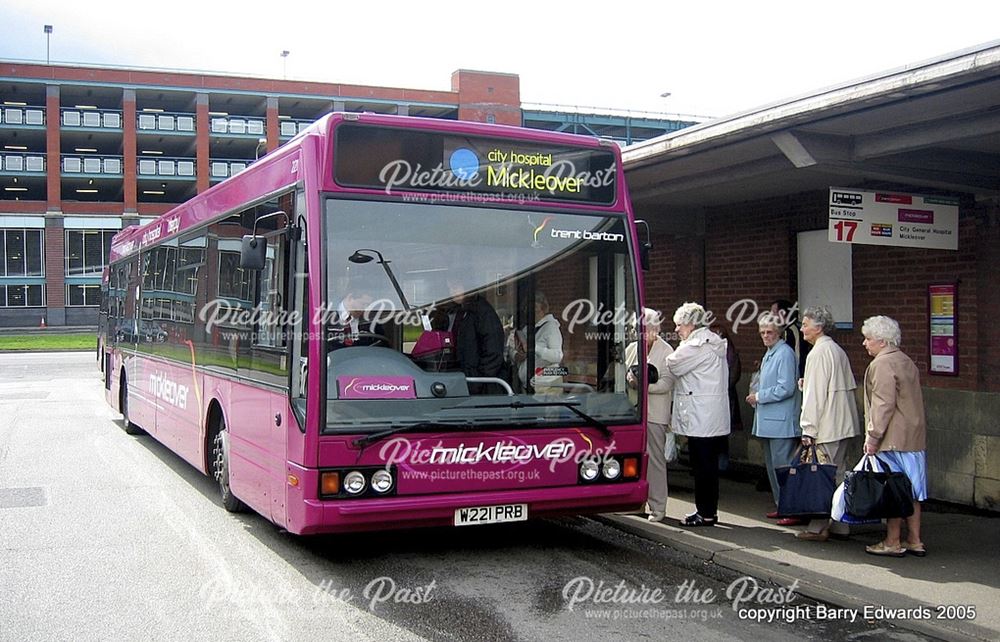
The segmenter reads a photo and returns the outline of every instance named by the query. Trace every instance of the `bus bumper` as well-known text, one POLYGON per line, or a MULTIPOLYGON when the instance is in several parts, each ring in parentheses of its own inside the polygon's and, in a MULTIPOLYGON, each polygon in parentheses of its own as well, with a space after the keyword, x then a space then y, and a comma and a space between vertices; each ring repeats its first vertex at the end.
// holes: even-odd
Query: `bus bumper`
POLYGON ((559 516, 613 512, 628 512, 641 510, 647 498, 648 486, 645 480, 626 482, 550 488, 378 498, 351 500, 332 500, 304 499, 299 503, 290 498, 287 531, 305 535, 310 534, 348 532, 454 525, 456 510, 471 507, 517 504, 526 504, 528 508, 528 519, 559 516))

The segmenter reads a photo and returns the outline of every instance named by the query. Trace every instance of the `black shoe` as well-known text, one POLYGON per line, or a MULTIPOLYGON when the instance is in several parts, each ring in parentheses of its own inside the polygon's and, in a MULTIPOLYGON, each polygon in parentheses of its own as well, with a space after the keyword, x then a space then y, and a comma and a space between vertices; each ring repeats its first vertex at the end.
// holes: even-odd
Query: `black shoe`
POLYGON ((717 517, 704 517, 696 513, 694 513, 687 516, 683 519, 679 521, 679 525, 683 527, 690 527, 713 526, 718 522, 717 517))

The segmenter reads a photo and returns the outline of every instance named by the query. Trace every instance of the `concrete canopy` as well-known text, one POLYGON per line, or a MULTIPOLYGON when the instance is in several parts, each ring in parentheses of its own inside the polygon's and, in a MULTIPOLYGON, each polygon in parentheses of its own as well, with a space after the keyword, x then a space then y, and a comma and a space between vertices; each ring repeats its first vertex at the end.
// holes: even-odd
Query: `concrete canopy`
POLYGON ((986 199, 1000 196, 1000 40, 945 55, 698 125, 628 147, 623 152, 624 167, 637 215, 651 218, 698 212, 704 208, 868 182, 914 185, 986 199))

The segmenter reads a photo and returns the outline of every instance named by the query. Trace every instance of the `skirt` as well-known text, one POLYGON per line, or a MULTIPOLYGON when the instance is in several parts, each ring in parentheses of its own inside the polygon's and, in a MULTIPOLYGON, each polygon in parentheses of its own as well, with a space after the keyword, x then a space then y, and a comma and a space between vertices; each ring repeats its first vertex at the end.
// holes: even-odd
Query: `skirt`
POLYGON ((894 451, 881 451, 876 454, 888 464, 893 472, 903 472, 910 480, 913 492, 913 500, 918 501, 923 501, 927 499, 927 483, 925 451, 912 451, 908 452, 894 451))

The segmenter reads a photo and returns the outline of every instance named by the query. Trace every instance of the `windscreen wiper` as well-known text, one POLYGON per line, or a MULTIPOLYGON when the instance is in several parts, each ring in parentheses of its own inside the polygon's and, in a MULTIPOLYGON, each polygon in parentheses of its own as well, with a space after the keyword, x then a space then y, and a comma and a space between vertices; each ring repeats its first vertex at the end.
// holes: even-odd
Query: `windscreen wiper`
POLYGON ((362 449, 386 437, 399 433, 419 430, 424 429, 438 429, 442 428, 461 429, 471 428, 472 424, 468 422, 445 422, 421 421, 408 424, 399 425, 386 429, 355 439, 352 443, 354 446, 362 449))
POLYGON ((576 408, 581 404, 578 402, 531 402, 527 403, 518 401, 508 403, 475 405, 473 406, 464 406, 464 408, 472 408, 476 409, 487 408, 510 408, 517 409, 533 407, 563 407, 568 409, 581 418, 589 425, 598 429, 604 436, 610 440, 613 438, 613 434, 606 425, 593 417, 576 408))

